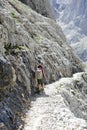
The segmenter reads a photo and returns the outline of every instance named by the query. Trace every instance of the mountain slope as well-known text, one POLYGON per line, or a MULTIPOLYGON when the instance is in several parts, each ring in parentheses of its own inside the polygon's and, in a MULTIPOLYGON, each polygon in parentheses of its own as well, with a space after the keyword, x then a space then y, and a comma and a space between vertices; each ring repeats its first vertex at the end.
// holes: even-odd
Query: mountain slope
POLYGON ((0 3, 0 91, 0 127, 3 127, 3 129, 6 129, 6 126, 9 130, 13 130, 18 129, 21 124, 24 124, 21 121, 23 117, 23 113, 25 113, 26 109, 29 105, 30 101, 30 96, 33 91, 35 85, 34 82, 33 72, 35 71, 35 66, 41 61, 45 69, 47 81, 49 83, 57 80, 61 77, 65 76, 70 76, 74 73, 79 71, 83 71, 83 66, 81 62, 74 54, 71 47, 67 45, 65 36, 64 35, 60 27, 55 22, 55 21, 48 18, 44 17, 39 14, 38 14, 29 7, 25 5, 17 0, 1 0, 0 3))
MULTIPOLYGON (((64 0, 54 0, 56 1, 51 1, 53 2, 53 6, 55 10, 55 16, 57 20, 58 18, 58 21, 60 24, 70 44, 73 44, 77 42, 81 43, 79 45, 81 49, 81 46, 85 46, 85 45, 87 41, 86 38, 87 40, 87 27, 86 29, 87 21, 87 1, 85 0, 81 1, 83 0, 67 0, 67 2, 64 0), (84 41, 85 38, 85 43, 84 41)), ((83 55, 85 53, 83 48, 82 50, 81 50, 79 50, 81 56, 79 57, 84 61, 86 61, 87 60, 87 56, 85 54, 85 59, 83 55)), ((79 47, 78 46, 74 48, 75 51, 77 55, 78 55, 78 54, 75 49, 79 47)), ((87 52, 87 47, 85 49, 87 52)), ((75 47, 76 45, 77 45, 76 43, 75 47)), ((73 45, 72 46, 74 47, 73 45)))

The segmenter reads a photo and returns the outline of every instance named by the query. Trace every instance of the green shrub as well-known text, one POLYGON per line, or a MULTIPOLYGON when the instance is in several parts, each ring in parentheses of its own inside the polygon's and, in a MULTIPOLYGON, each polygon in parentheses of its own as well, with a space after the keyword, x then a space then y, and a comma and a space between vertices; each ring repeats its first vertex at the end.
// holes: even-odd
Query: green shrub
POLYGON ((21 19, 13 12, 11 12, 11 16, 15 19, 17 20, 17 22, 21 23, 21 19))
POLYGON ((25 46, 21 45, 22 46, 14 45, 16 46, 6 45, 4 46, 5 50, 5 54, 8 55, 10 54, 15 55, 19 55, 17 54, 23 51, 26 51, 24 52, 29 51, 29 48, 25 46))

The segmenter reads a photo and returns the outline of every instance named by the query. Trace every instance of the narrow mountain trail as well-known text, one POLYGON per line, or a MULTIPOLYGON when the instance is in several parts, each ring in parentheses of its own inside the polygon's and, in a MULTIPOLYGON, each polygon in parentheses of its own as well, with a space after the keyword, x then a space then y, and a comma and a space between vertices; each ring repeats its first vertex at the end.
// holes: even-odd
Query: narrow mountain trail
POLYGON ((66 105, 62 96, 60 95, 62 94, 57 93, 56 86, 58 82, 56 82, 52 84, 46 86, 44 91, 45 91, 44 93, 36 96, 35 100, 32 100, 31 104, 31 108, 30 109, 26 114, 24 130, 87 130, 87 128, 85 120, 75 117, 74 115, 66 105))

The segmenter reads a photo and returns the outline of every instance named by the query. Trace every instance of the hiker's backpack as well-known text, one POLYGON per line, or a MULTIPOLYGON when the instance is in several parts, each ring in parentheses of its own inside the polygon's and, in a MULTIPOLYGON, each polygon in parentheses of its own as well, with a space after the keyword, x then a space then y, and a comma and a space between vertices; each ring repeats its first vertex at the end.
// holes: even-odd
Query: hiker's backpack
POLYGON ((42 79, 43 77, 42 70, 38 68, 37 67, 36 74, 37 79, 42 79))

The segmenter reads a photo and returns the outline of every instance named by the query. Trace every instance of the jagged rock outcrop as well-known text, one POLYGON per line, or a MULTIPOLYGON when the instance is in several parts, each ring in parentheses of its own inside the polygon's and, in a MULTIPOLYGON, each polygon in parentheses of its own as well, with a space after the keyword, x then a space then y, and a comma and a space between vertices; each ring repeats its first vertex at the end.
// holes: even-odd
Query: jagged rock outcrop
POLYGON ((29 98, 33 90, 34 84, 34 80, 33 73, 35 70, 35 66, 41 61, 45 69, 47 81, 48 83, 54 81, 58 80, 61 77, 65 76, 70 76, 74 73, 79 71, 83 71, 83 66, 81 62, 74 54, 71 48, 67 45, 65 36, 62 32, 61 28, 52 20, 44 17, 39 14, 38 14, 30 8, 17 0, 1 0, 0 3, 0 57, 0 90, 1 88, 0 95, 0 128, 2 129, 6 128, 9 130, 17 130, 21 124, 21 119, 26 109, 29 105, 28 105, 30 101, 29 98))
POLYGON ((81 72, 83 73, 80 73, 74 74, 72 78, 62 78, 59 82, 57 86, 57 89, 59 93, 61 93, 64 99, 66 104, 68 105, 66 106, 70 107, 70 110, 74 113, 75 117, 82 118, 86 120, 87 122, 87 73, 81 72))
POLYGON ((87 37, 85 37, 81 39, 80 42, 74 43, 76 44, 71 44, 71 45, 75 52, 82 60, 86 62, 87 60, 87 44, 86 40, 87 42, 87 37))
POLYGON ((52 8, 50 2, 50 0, 19 0, 22 2, 28 5, 34 10, 39 13, 45 16, 46 17, 48 17, 54 19, 53 9, 52 8))

